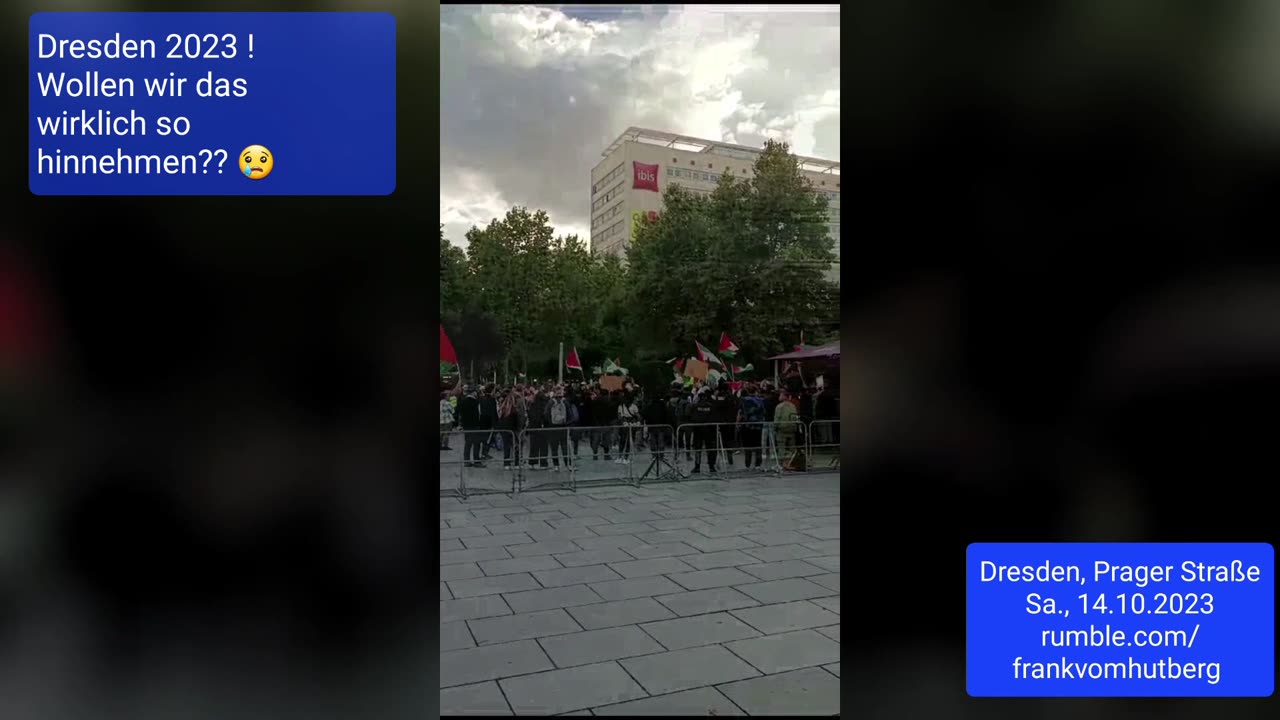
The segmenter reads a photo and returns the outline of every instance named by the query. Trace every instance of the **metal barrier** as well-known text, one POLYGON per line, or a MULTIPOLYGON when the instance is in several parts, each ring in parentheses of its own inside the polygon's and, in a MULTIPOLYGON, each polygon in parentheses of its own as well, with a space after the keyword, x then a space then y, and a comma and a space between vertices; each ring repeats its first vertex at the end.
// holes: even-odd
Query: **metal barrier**
POLYGON ((808 442, 808 454, 806 469, 818 471, 840 470, 840 453, 839 420, 816 420, 809 423, 808 442))
POLYGON ((526 462, 518 468, 516 491, 547 489, 575 489, 575 477, 576 469, 573 457, 574 428, 566 426, 559 427, 528 428, 521 435, 526 462))
POLYGON ((677 466, 683 474, 717 478, 761 473, 776 474, 784 470, 790 454, 802 447, 798 442, 803 430, 803 424, 797 421, 788 423, 688 423, 675 428, 677 435, 683 437, 686 444, 681 446, 677 453, 677 466), (704 458, 706 462, 706 473, 702 470, 704 458), (735 460, 741 455, 741 464, 735 460))
POLYGON ((519 478, 514 458, 519 454, 518 437, 510 430, 485 430, 459 431, 455 430, 448 433, 446 437, 449 449, 441 449, 441 495, 453 494, 463 499, 476 494, 504 494, 515 492, 519 478))

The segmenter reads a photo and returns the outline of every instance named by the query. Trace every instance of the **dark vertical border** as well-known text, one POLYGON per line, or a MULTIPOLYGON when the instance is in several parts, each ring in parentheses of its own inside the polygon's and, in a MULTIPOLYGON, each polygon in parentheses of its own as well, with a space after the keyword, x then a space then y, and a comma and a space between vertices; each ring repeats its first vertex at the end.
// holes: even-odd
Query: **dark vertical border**
MULTIPOLYGON (((428 424, 419 440, 428 464, 423 473, 426 504, 431 510, 424 524, 427 567, 424 576, 431 601, 427 604, 430 619, 425 637, 427 665, 423 678, 426 685, 423 693, 428 717, 440 717, 439 674, 439 495, 440 475, 438 441, 439 341, 437 326, 440 321, 439 294, 439 254, 436 240, 440 205, 440 85, 441 69, 440 46, 440 2, 429 0, 415 7, 414 13, 420 13, 422 22, 413 24, 422 31, 417 37, 402 39, 420 49, 425 60, 422 77, 415 76, 414 103, 423 110, 412 118, 413 125, 402 125, 402 134, 410 129, 423 140, 423 153, 401 165, 401 183, 408 181, 407 175, 416 175, 412 182, 420 184, 410 196, 423 207, 429 208, 430 221, 413 236, 417 244, 431 251, 423 255, 425 275, 429 282, 424 284, 422 297, 428 311, 429 383, 428 424)), ((401 98, 410 94, 402 90, 401 98)))

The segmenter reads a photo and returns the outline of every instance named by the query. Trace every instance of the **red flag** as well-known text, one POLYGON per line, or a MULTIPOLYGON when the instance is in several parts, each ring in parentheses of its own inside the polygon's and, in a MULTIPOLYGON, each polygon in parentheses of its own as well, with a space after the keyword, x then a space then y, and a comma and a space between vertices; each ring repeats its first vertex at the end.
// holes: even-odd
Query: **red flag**
POLYGON ((440 326, 440 361, 448 362, 458 366, 458 361, 456 353, 452 344, 448 337, 442 323, 440 326))
POLYGON ((731 340, 726 331, 722 331, 722 334, 718 350, 722 354, 731 357, 735 355, 739 350, 738 346, 731 340))
POLYGON ((680 358, 675 361, 675 365, 676 371, 682 373, 684 369, 685 361, 683 358, 680 358))
POLYGON ((578 354, 575 347, 574 347, 566 360, 566 368, 582 370, 582 368, 578 354))

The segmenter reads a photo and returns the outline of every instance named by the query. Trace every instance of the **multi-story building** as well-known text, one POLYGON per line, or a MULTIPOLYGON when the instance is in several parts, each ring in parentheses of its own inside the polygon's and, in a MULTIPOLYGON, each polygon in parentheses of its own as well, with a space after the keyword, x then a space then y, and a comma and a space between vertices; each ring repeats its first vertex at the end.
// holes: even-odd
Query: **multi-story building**
MULTIPOLYGON (((680 185, 693 192, 707 194, 713 191, 724 172, 730 171, 737 177, 750 177, 755 161, 763 150, 739 145, 705 140, 676 134, 630 127, 602 153, 604 159, 591 171, 591 247, 598 252, 625 255, 643 215, 655 216, 662 208, 662 193, 669 184, 680 185)), ((800 156, 801 170, 815 192, 826 194, 829 209, 828 230, 833 240, 837 263, 830 272, 837 278, 840 247, 840 162, 800 156)))

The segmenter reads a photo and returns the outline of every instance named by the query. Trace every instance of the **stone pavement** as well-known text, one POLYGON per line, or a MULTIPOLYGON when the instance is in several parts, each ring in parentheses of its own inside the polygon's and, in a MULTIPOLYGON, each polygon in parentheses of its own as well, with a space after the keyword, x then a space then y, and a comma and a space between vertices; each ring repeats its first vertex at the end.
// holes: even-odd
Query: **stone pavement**
POLYGON ((617 487, 537 492, 441 499, 441 715, 832 715, 839 714, 840 630, 840 486, 837 474, 810 474, 617 487))

